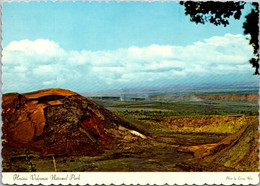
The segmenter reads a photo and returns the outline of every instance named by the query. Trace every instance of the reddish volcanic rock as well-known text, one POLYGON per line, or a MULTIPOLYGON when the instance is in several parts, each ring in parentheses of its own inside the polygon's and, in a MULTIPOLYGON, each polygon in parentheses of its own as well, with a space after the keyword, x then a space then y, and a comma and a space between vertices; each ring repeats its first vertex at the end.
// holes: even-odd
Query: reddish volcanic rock
POLYGON ((46 90, 41 90, 28 93, 24 93, 23 96, 24 96, 28 99, 37 99, 41 97, 48 96, 65 96, 78 95, 78 94, 69 90, 63 89, 44 89, 46 90))
POLYGON ((5 141, 4 148, 15 148, 24 147, 34 149, 45 155, 96 155, 102 153, 104 149, 111 148, 122 140, 135 140, 139 137, 146 138, 136 130, 138 130, 128 123, 122 120, 109 111, 84 97, 72 91, 61 89, 48 89, 24 94, 12 93, 4 94, 2 106, 3 110, 2 114, 3 122, 3 133, 2 140, 5 141))

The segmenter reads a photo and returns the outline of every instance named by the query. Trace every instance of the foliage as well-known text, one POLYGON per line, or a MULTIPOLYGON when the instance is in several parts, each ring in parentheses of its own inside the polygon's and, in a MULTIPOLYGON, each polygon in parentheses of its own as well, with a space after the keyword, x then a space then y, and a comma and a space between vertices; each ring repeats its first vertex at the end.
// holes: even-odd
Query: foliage
POLYGON ((227 26, 229 23, 228 19, 232 16, 236 19, 239 19, 241 15, 241 11, 244 7, 245 3, 243 2, 224 2, 226 3, 220 2, 212 2, 214 1, 203 2, 187 1, 185 2, 181 1, 180 4, 185 6, 185 15, 190 15, 190 20, 193 22, 200 23, 204 24, 204 23, 209 21, 211 23, 215 25, 219 25, 224 24, 222 25, 227 26))
MULTIPOLYGON (((185 15, 190 15, 190 21, 197 23, 202 23, 209 22, 217 26, 219 25, 223 25, 226 27, 229 23, 229 18, 232 17, 235 19, 240 19, 241 16, 241 12, 244 7, 246 3, 244 2, 236 2, 232 1, 226 2, 219 2, 209 1, 205 2, 195 1, 181 1, 180 4, 185 6, 185 15)), ((254 57, 249 61, 255 69, 255 74, 259 74, 258 70, 260 65, 258 63, 259 59, 258 48, 259 50, 258 37, 259 32, 258 25, 259 9, 259 4, 255 1, 252 5, 252 9, 250 13, 246 16, 246 20, 243 25, 244 30, 244 34, 250 34, 251 37, 249 43, 253 47, 254 51, 254 57)))
POLYGON ((255 58, 251 58, 250 61, 254 68, 256 68, 255 74, 259 74, 258 70, 259 68, 259 55, 258 51, 259 47, 258 39, 259 31, 258 25, 259 19, 259 4, 257 3, 252 3, 254 7, 251 11, 251 13, 246 16, 246 20, 243 25, 245 35, 246 34, 250 34, 251 36, 249 43, 253 46, 255 58))

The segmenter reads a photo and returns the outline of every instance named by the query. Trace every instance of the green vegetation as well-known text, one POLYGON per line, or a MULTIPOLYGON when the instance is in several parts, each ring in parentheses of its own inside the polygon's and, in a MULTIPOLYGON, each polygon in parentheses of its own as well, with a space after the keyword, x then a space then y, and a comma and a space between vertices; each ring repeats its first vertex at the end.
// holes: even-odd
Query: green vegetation
POLYGON ((183 115, 183 116, 190 115, 233 115, 240 114, 251 115, 258 116, 258 103, 253 101, 241 101, 221 100, 193 101, 159 102, 133 101, 123 102, 118 101, 114 101, 94 100, 94 101, 108 109, 114 112, 123 112, 123 114, 127 114, 135 111, 135 114, 156 115, 176 116, 183 115))
POLYGON ((160 117, 171 116, 191 116, 210 115, 220 115, 224 116, 229 115, 239 115, 254 116, 258 116, 258 111, 224 111, 218 110, 220 111, 214 110, 216 111, 209 111, 205 110, 201 111, 185 111, 181 112, 173 111, 150 111, 140 110, 130 111, 126 110, 124 111, 120 111, 116 112, 116 114, 121 115, 137 115, 142 116, 140 115, 149 116, 156 116, 160 117))
POLYGON ((198 112, 185 115, 184 113, 177 114, 173 112, 165 112, 151 111, 153 112, 145 111, 135 111, 131 112, 117 112, 118 116, 132 123, 134 123, 140 127, 145 126, 147 131, 148 129, 150 133, 155 130, 159 132, 168 131, 175 133, 194 134, 198 133, 211 134, 231 134, 237 131, 242 127, 248 124, 258 120, 258 116, 250 116, 242 114, 238 115, 225 115, 222 113, 218 115, 214 113, 214 114, 203 115, 198 113, 198 112))
POLYGON ((190 101, 168 102, 146 102, 142 101, 136 102, 114 102, 112 105, 110 101, 101 102, 104 106, 115 112, 121 118, 154 135, 164 135, 165 133, 198 134, 207 134, 226 135, 231 134, 237 131, 242 127, 248 124, 258 120, 258 102, 221 100, 212 100, 210 101, 190 101))

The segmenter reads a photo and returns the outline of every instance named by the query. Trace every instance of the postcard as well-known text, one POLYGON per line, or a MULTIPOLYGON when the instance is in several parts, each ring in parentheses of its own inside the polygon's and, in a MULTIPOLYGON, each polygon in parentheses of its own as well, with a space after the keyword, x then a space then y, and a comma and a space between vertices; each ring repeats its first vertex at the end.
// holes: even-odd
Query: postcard
POLYGON ((2 43, 2 90, 2 184, 80 185, 111 184, 139 185, 154 184, 222 185, 255 185, 259 183, 259 112, 259 71, 258 34, 259 4, 255 2, 231 1, 227 2, 215 1, 197 2, 191 1, 21 1, 3 1, 2 6, 2 43))

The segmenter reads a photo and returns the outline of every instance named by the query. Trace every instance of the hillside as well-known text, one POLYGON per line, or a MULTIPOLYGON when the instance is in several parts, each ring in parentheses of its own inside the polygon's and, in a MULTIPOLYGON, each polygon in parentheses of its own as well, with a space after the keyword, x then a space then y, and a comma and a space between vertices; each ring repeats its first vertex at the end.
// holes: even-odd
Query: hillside
POLYGON ((198 101, 217 100, 222 100, 241 101, 257 101, 259 100, 259 96, 258 93, 222 93, 218 94, 176 94, 158 95, 151 95, 150 98, 152 100, 162 101, 166 100, 171 101, 184 101, 182 100, 191 101, 198 101))
POLYGON ((12 93, 4 94, 2 108, 3 128, 2 126, 3 133, 2 140, 4 143, 3 155, 13 152, 18 154, 23 152, 16 149, 25 147, 45 155, 88 155, 93 156, 101 153, 106 149, 110 149, 123 140, 130 141, 140 138, 145 138, 145 136, 135 130, 139 130, 138 129, 114 115, 113 113, 82 96, 72 91, 61 89, 48 89, 24 94, 12 93))
POLYGON ((185 152, 189 152, 193 153, 194 158, 193 159, 183 163, 184 167, 187 169, 195 171, 209 171, 218 170, 217 166, 218 167, 226 166, 225 167, 243 171, 253 171, 258 171, 259 157, 258 159, 259 149, 258 151, 259 144, 258 140, 259 136, 258 128, 259 124, 258 122, 254 122, 254 123, 247 125, 242 128, 237 132, 227 137, 216 143, 212 143, 203 145, 191 146, 183 146, 178 148, 179 151, 185 152))

